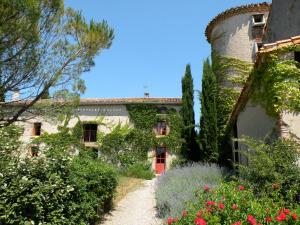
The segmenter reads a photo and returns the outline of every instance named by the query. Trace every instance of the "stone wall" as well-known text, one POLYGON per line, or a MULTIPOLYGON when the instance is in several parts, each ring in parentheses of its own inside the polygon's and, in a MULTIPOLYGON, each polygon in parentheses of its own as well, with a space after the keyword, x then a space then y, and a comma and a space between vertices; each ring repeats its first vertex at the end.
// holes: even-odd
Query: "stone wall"
MULTIPOLYGON (((252 15, 259 14, 263 14, 260 12, 250 12, 252 13, 247 13, 233 16, 226 19, 215 25, 212 30, 211 41, 213 50, 220 55, 227 56, 239 59, 245 61, 250 62, 254 61, 255 54, 257 50, 256 47, 256 39, 252 35, 252 15)), ((268 12, 263 12, 265 21, 267 20, 268 12)))
POLYGON ((265 38, 264 37, 264 42, 268 43, 272 43, 278 41, 288 39, 292 37, 300 35, 300 0, 273 0, 272 5, 271 12, 265 38))

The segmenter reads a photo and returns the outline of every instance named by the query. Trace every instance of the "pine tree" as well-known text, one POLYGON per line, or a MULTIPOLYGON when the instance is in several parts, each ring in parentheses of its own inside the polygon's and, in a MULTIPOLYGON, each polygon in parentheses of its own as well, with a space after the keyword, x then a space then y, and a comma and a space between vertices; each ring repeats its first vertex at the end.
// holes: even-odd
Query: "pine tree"
POLYGON ((201 104, 200 132, 199 139, 200 144, 201 156, 203 156, 204 161, 217 162, 219 156, 218 151, 218 143, 217 120, 216 98, 217 94, 217 84, 216 77, 214 73, 210 64, 209 59, 204 61, 203 69, 202 84, 202 90, 200 98, 201 104))
POLYGON ((196 161, 200 159, 199 151, 199 147, 196 141, 195 123, 194 114, 194 95, 193 80, 191 72, 190 65, 187 65, 184 77, 182 79, 182 108, 181 113, 182 115, 184 128, 182 133, 182 137, 185 141, 183 145, 182 146, 182 152, 183 156, 189 160, 196 161))

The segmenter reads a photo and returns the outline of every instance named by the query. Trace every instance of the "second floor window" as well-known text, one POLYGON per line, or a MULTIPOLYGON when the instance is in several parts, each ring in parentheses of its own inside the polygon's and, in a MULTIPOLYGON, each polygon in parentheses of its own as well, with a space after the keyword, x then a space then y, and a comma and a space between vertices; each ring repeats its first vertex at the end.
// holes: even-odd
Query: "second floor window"
POLYGON ((33 128, 32 135, 35 136, 40 136, 41 134, 41 128, 42 124, 38 122, 36 123, 34 123, 33 128))
POLYGON ((83 125, 84 135, 84 142, 96 142, 97 140, 97 124, 85 124, 83 125))
POLYGON ((166 121, 162 121, 158 122, 156 130, 157 130, 157 134, 160 135, 166 135, 167 133, 167 125, 166 121))

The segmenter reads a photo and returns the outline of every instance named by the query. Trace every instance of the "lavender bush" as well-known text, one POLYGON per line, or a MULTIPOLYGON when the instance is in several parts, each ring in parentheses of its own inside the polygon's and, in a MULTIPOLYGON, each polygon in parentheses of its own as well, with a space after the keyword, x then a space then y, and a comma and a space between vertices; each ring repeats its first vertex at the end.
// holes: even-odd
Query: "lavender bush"
POLYGON ((201 187, 205 185, 209 185, 211 187, 217 186, 222 180, 222 169, 216 165, 212 164, 205 164, 193 163, 195 164, 190 164, 184 167, 179 167, 168 171, 160 177, 159 177, 157 181, 157 185, 155 193, 156 197, 157 205, 158 216, 162 218, 166 218, 170 216, 176 217, 181 215, 186 206, 186 202, 195 199, 195 191, 201 187))

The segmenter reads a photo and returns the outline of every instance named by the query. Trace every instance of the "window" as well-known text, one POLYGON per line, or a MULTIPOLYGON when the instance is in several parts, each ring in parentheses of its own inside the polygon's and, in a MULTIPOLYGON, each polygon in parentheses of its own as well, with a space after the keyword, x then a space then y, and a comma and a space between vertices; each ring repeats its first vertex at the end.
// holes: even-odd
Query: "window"
POLYGON ((261 42, 257 42, 256 45, 256 52, 257 52, 263 47, 263 43, 261 42))
POLYGON ((84 133, 84 142, 96 142, 97 134, 97 124, 85 124, 83 125, 84 133))
POLYGON ((160 163, 163 164, 165 163, 166 155, 166 148, 162 147, 160 147, 156 149, 156 163, 160 163))
POLYGON ((33 130, 32 135, 35 136, 40 136, 41 134, 41 128, 42 124, 38 122, 36 123, 34 123, 33 128, 33 130))
POLYGON ((260 26, 265 24, 264 18, 264 14, 257 14, 252 16, 252 20, 253 26, 260 26))
POLYGON ((156 130, 157 130, 157 134, 160 135, 166 135, 167 133, 167 125, 166 121, 162 121, 158 122, 156 130))
POLYGON ((36 146, 32 146, 31 149, 31 156, 33 157, 37 157, 39 152, 39 148, 36 146))
POLYGON ((294 52, 294 60, 300 63, 300 52, 294 52))

